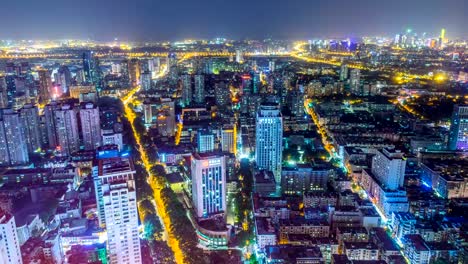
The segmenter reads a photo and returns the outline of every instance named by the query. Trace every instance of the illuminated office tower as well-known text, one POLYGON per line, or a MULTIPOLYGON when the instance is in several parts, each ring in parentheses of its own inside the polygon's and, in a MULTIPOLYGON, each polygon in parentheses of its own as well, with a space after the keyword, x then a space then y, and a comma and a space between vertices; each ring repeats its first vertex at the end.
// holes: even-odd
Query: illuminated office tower
POLYGON ((142 73, 141 74, 141 86, 143 90, 147 91, 151 89, 151 73, 150 71, 146 71, 142 73))
POLYGON ((130 59, 127 64, 128 70, 129 79, 131 87, 135 87, 135 86, 139 85, 140 79, 140 63, 138 59, 130 59))
POLYGON ((109 263, 113 264, 136 263, 142 263, 138 227, 138 218, 136 198, 135 173, 136 173, 132 160, 127 158, 118 157, 114 158, 98 159, 93 167, 93 176, 94 180, 99 222, 101 227, 105 227, 107 231, 107 246, 109 259, 109 263))
POLYGON ((56 148, 60 154, 66 156, 71 154, 79 150, 80 144, 78 128, 77 117, 77 112, 72 106, 68 104, 63 104, 61 108, 54 111, 53 116, 54 114, 55 131, 57 142, 56 148))
POLYGON ((182 101, 182 106, 187 106, 191 104, 192 98, 192 80, 191 75, 185 74, 187 75, 182 75, 181 78, 182 93, 181 97, 182 101))
POLYGON ((360 92, 360 76, 361 78, 360 70, 358 69, 352 69, 350 72, 350 84, 351 92, 354 94, 359 94, 360 92))
POLYGON ((36 106, 29 104, 25 104, 19 111, 22 125, 24 133, 24 137, 26 141, 28 152, 32 153, 40 149, 42 144, 41 144, 40 123, 38 109, 36 106))
POLYGON ((38 71, 39 79, 39 83, 38 102, 41 104, 45 103, 51 98, 52 88, 53 90, 51 76, 49 71, 44 69, 42 69, 38 71))
POLYGON ((223 152, 227 152, 231 153, 236 154, 237 135, 235 134, 237 133, 235 125, 226 125, 222 127, 221 136, 221 149, 223 152))
POLYGON ((23 263, 21 254, 20 250, 20 246, 18 237, 17 228, 14 216, 10 214, 1 212, 0 215, 0 263, 11 264, 21 264, 23 263))
POLYGON ((221 155, 207 154, 209 153, 203 154, 193 153, 191 159, 192 191, 192 197, 197 217, 201 218, 205 218, 218 213, 224 213, 226 209, 226 180, 225 157, 221 155))
POLYGON ((81 128, 83 139, 84 146, 85 150, 93 150, 100 146, 101 146, 101 138, 100 117, 99 108, 95 104, 91 103, 85 103, 81 105, 80 112, 81 128))
POLYGON ((403 187, 405 172, 406 163, 406 159, 401 151, 384 148, 383 150, 378 150, 372 161, 372 172, 377 179, 382 185, 386 190, 397 190, 401 187, 403 187))
POLYGON ((11 109, 3 109, 1 114, 0 121, 0 149, 1 159, 0 163, 3 165, 21 165, 29 162, 29 158, 27 150, 28 148, 24 137, 22 123, 19 114, 11 109))
POLYGON ((204 75, 195 75, 194 78, 194 93, 193 98, 194 96, 194 102, 198 104, 202 104, 205 103, 205 83, 204 75))
POLYGON ((468 151, 468 105, 455 105, 452 116, 450 132, 449 145, 449 150, 460 151, 468 151))
POLYGON ((197 131, 197 148, 199 153, 211 152, 214 151, 215 147, 215 141, 216 135, 212 132, 207 129, 202 129, 197 131))
POLYGON ((283 121, 280 109, 279 104, 275 103, 263 103, 257 113, 256 122, 256 164, 259 169, 267 170, 273 172, 278 185, 281 181, 282 153, 283 123, 283 121))

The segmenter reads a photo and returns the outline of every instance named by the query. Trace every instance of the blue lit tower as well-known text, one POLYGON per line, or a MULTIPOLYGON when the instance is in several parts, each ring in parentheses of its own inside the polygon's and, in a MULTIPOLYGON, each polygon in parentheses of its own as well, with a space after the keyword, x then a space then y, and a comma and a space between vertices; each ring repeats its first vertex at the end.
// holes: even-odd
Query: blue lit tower
POLYGON ((452 117, 452 122, 450 132, 449 145, 449 149, 452 150, 464 151, 468 151, 468 105, 455 105, 452 117))
POLYGON ((91 77, 92 59, 92 52, 90 51, 85 51, 82 56, 83 64, 83 69, 85 77, 85 81, 87 82, 91 82, 92 81, 91 77))
POLYGON ((272 171, 275 177, 277 184, 281 182, 282 152, 283 122, 279 104, 275 103, 262 103, 256 117, 256 164, 258 168, 270 171, 272 171))

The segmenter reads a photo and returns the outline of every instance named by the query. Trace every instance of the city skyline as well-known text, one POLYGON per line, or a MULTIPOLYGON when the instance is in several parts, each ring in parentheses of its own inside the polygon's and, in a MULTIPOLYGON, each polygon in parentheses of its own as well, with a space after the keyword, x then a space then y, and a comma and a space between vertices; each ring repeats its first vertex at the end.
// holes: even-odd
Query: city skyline
POLYGON ((392 35, 403 32, 409 27, 420 33, 426 32, 430 35, 437 35, 441 28, 447 28, 447 38, 464 38, 468 36, 462 26, 467 17, 464 12, 466 5, 463 0, 435 1, 408 1, 397 0, 390 3, 377 3, 368 0, 350 1, 337 0, 327 1, 295 1, 286 5, 280 1, 261 1, 249 2, 244 0, 233 3, 222 3, 212 0, 178 3, 156 3, 146 0, 131 2, 120 0, 116 2, 102 1, 82 1, 79 6, 66 1, 46 0, 40 2, 26 0, 3 3, 6 11, 4 19, 10 21, 9 26, 4 28, 0 34, 0 39, 90 39, 108 41, 116 38, 128 41, 159 41, 192 38, 196 39, 222 37, 237 39, 262 39, 266 38, 285 39, 306 39, 314 37, 359 37, 373 35, 392 35), (50 11, 52 15, 44 17, 50 11))

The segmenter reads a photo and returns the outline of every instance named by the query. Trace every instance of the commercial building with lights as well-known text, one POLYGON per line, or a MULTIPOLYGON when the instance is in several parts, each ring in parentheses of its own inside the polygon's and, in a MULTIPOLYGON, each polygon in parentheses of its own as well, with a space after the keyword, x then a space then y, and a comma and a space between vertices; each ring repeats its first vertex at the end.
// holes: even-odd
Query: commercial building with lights
POLYGON ((110 263, 141 263, 140 241, 138 234, 138 218, 136 198, 135 175, 135 170, 132 161, 128 158, 117 157, 111 158, 98 159, 93 167, 93 173, 98 211, 99 221, 100 225, 106 228, 108 237, 107 244, 110 263))
POLYGON ((192 191, 192 197, 195 211, 198 218, 206 218, 212 215, 225 212, 226 208, 226 179, 225 156, 212 153, 194 153, 191 158, 192 191))

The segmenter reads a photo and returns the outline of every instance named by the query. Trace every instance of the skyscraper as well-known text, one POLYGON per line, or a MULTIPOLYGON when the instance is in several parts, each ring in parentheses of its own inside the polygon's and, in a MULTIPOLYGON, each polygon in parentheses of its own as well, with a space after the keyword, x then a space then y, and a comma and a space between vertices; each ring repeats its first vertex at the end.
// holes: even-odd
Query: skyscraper
POLYGON ((279 104, 275 103, 263 103, 257 113, 256 122, 256 164, 259 169, 267 170, 273 172, 278 185, 281 181, 282 153, 283 122, 282 116, 280 110, 279 104))
POLYGON ((406 164, 406 160, 403 152, 384 148, 383 150, 378 150, 372 161, 372 172, 377 179, 382 185, 385 189, 392 190, 396 190, 403 186, 405 173, 406 164))
POLYGON ((78 128, 77 117, 77 112, 72 106, 68 104, 63 104, 61 108, 54 111, 54 115, 55 133, 57 141, 57 150, 63 155, 69 155, 79 150, 80 144, 78 128))
POLYGON ((352 69, 350 72, 350 84, 351 92, 354 94, 359 94, 360 92, 360 70, 358 69, 352 69))
POLYGON ((44 109, 45 129, 47 135, 47 139, 48 147, 51 149, 55 149, 58 145, 57 137, 56 133, 55 116, 55 111, 61 108, 60 107, 56 102, 52 102, 49 104, 45 105, 44 109))
POLYGON ((83 139, 83 143, 86 150, 91 150, 95 149, 101 145, 101 135, 100 122, 99 107, 92 103, 85 103, 81 105, 80 113, 81 127, 83 139))
POLYGON ((214 90, 215 94, 215 100, 217 105, 219 106, 223 106, 227 105, 230 101, 230 92, 226 84, 226 82, 222 81, 221 82, 217 82, 216 81, 214 90))
POLYGON ((7 89, 7 85, 6 80, 4 76, 0 76, 0 109, 3 108, 7 108, 8 106, 8 100, 7 89))
POLYGON ((0 153, 3 155, 0 158, 0 163, 4 165, 21 165, 29 162, 29 158, 27 150, 28 148, 24 136, 23 132, 22 123, 19 114, 11 109, 3 109, 1 114, 0 123, 0 143, 1 147, 0 153))
POLYGON ((343 81, 348 79, 348 75, 349 71, 348 66, 345 64, 344 63, 341 67, 340 74, 340 80, 343 81))
POLYGON ((92 67, 92 52, 90 51, 85 51, 82 56, 83 70, 84 74, 84 78, 85 82, 91 83, 92 81, 91 69, 92 67))
POLYGON ((141 83, 142 89, 146 91, 151 89, 151 73, 150 71, 146 71, 142 73, 141 74, 141 83))
POLYGON ((140 240, 138 234, 138 218, 136 198, 135 174, 136 172, 133 163, 129 158, 118 158, 98 159, 93 167, 93 175, 95 186, 95 191, 98 208, 98 212, 99 222, 101 226, 106 228, 108 237, 107 244, 110 263, 141 263, 140 240))
POLYGON ((192 98, 192 80, 191 75, 185 74, 187 75, 182 75, 181 78, 182 93, 181 97, 182 101, 182 106, 187 106, 191 104, 192 98))
POLYGON ((0 263, 19 264, 23 264, 22 259, 16 226, 15 220, 13 216, 7 213, 1 212, 0 215, 0 263))
POLYGON ((30 104, 26 104, 19 110, 20 116, 28 151, 30 153, 34 152, 42 147, 40 129, 39 130, 40 125, 38 109, 36 106, 30 104))
POLYGON ((52 83, 50 73, 48 70, 42 69, 38 71, 39 79, 39 83, 38 102, 41 104, 45 103, 51 98, 52 88, 52 83))
POLYGON ((468 105, 455 105, 452 116, 450 133, 449 144, 449 149, 452 150, 464 151, 468 151, 468 105))
POLYGON ((57 74, 58 80, 56 80, 57 83, 61 85, 62 93, 68 93, 71 84, 71 74, 69 68, 66 66, 61 66, 58 71, 57 74))
POLYGON ((198 104, 201 104, 205 103, 205 83, 204 75, 195 75, 194 78, 194 102, 198 104))
POLYGON ((203 154, 193 153, 191 159, 192 191, 192 197, 197 217, 204 218, 214 214, 226 212, 226 180, 225 157, 221 155, 209 154, 203 154))
POLYGON ((236 50, 236 62, 238 63, 242 63, 244 62, 243 53, 241 50, 236 50))
POLYGON ((135 87, 135 86, 139 85, 140 81, 140 63, 138 59, 130 59, 127 64, 128 70, 129 79, 131 87, 135 87))

